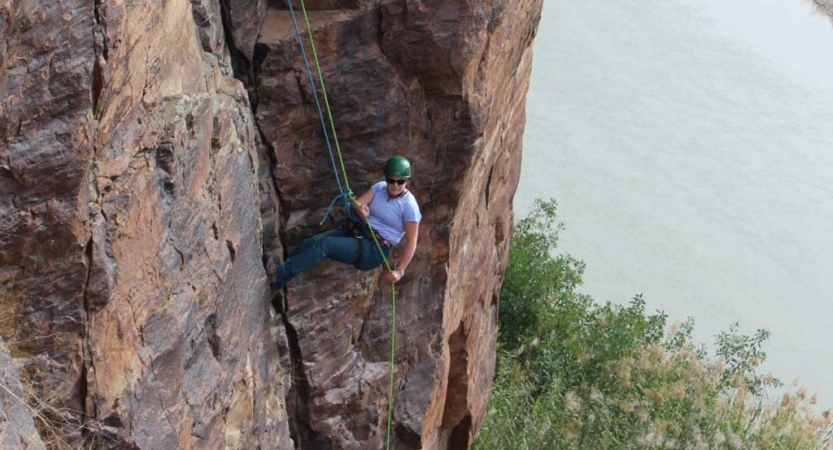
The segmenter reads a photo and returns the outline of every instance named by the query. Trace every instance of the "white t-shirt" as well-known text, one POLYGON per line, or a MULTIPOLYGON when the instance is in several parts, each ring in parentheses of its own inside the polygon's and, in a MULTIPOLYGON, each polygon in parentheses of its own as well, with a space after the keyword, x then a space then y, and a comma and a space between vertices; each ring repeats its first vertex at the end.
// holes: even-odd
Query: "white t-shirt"
POLYGON ((419 206, 413 194, 406 190, 404 194, 392 199, 388 195, 385 181, 375 183, 371 188, 375 196, 369 206, 370 214, 368 221, 376 232, 392 245, 397 245, 405 233, 404 222, 421 222, 421 216, 419 206))

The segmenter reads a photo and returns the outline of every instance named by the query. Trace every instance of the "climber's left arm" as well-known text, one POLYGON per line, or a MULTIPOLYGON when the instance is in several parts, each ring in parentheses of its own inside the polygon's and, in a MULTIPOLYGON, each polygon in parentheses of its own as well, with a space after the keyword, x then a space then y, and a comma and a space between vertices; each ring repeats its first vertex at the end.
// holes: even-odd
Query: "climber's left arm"
POLYGON ((407 267, 410 263, 415 253, 417 245, 418 238, 419 222, 405 222, 405 238, 407 241, 402 257, 399 262, 393 270, 387 274, 389 281, 394 282, 394 283, 400 280, 404 274, 407 267))

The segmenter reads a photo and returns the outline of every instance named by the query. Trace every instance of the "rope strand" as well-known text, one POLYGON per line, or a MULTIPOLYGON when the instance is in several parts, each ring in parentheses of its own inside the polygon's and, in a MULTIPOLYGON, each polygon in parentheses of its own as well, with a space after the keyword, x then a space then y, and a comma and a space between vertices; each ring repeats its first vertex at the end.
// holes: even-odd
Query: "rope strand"
POLYGON ((341 166, 346 187, 349 191, 349 184, 336 131, 333 118, 326 91, 323 74, 320 66, 318 57, 312 34, 311 27, 306 10, 304 0, 300 0, 300 2, 307 27, 307 30, 311 47, 319 78, 320 85, 324 100, 325 107, 327 112, 337 152, 341 166))
MULTIPOLYGON (((304 1, 300 0, 301 7, 307 28, 308 36, 318 74, 320 86, 336 149, 344 181, 345 190, 342 186, 326 126, 305 48, 303 44, 300 32, 292 5, 292 0, 287 0, 292 20, 303 57, 306 70, 309 78, 326 143, 341 196, 344 200, 345 208, 348 208, 348 199, 357 205, 357 200, 350 188, 345 166, 340 147, 325 86, 323 75, 316 50, 309 20, 304 1)), ((387 417, 386 449, 390 450, 391 430, 393 411, 394 372, 395 364, 396 305, 395 283, 391 283, 391 302, 392 306, 391 325, 391 344, 389 370, 388 408, 387 417)), ((392 271, 390 264, 367 218, 363 219, 382 258, 385 267, 388 271, 392 271)), ((321 223, 325 220, 333 206, 334 200, 321 223)))
MULTIPOLYGON (((319 100, 318 94, 309 63, 305 47, 302 40, 292 4, 292 0, 287 0, 287 2, 294 27, 303 58, 304 65, 308 76, 313 95, 314 101, 319 117, 326 144, 329 151, 331 161, 336 178, 340 194, 344 197, 345 193, 342 185, 333 155, 332 148, 324 117, 319 100)), ((314 48, 314 42, 310 40, 313 50, 314 48)), ((309 22, 307 21, 308 32, 309 30, 309 22)), ((325 99, 326 101, 326 92, 324 92, 325 99)), ((306 18, 306 12, 304 9, 304 14, 306 18)), ((316 55, 316 65, 318 64, 316 55)), ((303 8, 303 1, 301 3, 303 8)), ((345 177, 345 184, 347 182, 345 177)), ((349 184, 347 186, 349 191, 349 184)))

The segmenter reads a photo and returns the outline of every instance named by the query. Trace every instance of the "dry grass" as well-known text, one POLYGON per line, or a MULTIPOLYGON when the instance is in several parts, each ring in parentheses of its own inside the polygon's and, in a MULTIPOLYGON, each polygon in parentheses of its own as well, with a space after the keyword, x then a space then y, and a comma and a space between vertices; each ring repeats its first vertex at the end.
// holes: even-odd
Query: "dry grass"
POLYGON ((43 389, 37 389, 24 373, 21 377, 21 383, 17 392, 3 380, 0 380, 0 389, 16 403, 26 408, 34 423, 34 428, 47 449, 54 450, 93 450, 105 448, 103 437, 89 432, 94 423, 91 419, 82 423, 76 419, 84 416, 83 412, 68 408, 55 406, 55 400, 64 397, 69 390, 68 386, 63 386, 45 397, 39 393, 43 389))
MULTIPOLYGON (((38 387, 39 382, 22 368, 21 362, 36 357, 21 349, 37 345, 37 341, 53 338, 56 334, 20 340, 16 338, 19 304, 14 297, 27 296, 33 294, 28 285, 19 283, 13 278, 4 280, 0 286, 0 363, 0 394, 5 399, 4 410, 0 411, 7 427, 13 427, 13 431, 25 440, 29 439, 31 448, 39 448, 40 443, 51 450, 90 449, 103 447, 94 443, 85 442, 84 435, 88 425, 80 423, 74 418, 84 417, 83 412, 55 406, 61 399, 66 397, 71 390, 69 386, 65 384, 44 394, 44 389, 38 387), (17 408, 23 408, 31 419, 31 424, 12 420, 11 411, 17 408)), ((0 220, 0 226, 9 222, 0 220)), ((47 280, 47 285, 53 281, 47 280)))
MULTIPOLYGON (((8 419, 7 411, 16 405, 25 408, 32 420, 32 432, 36 431, 38 437, 47 449, 54 450, 92 450, 104 447, 100 437, 94 435, 85 437, 85 434, 92 422, 80 423, 70 418, 83 417, 83 413, 69 408, 62 408, 54 406, 54 400, 66 395, 69 389, 65 386, 54 391, 47 398, 39 395, 35 385, 24 372, 20 378, 20 384, 16 386, 10 385, 7 379, 0 378, 0 390, 13 405, 7 404, 5 410, 1 412, 8 419)), ((25 424, 14 424, 9 419, 8 424, 18 427, 17 431, 22 435, 28 434, 25 424)))

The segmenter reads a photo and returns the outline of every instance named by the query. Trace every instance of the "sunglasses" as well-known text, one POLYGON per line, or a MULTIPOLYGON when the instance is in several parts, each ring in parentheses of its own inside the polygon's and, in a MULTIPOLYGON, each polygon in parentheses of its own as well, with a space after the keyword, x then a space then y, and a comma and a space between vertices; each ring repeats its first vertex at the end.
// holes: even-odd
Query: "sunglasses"
POLYGON ((400 179, 386 178, 386 182, 389 184, 405 185, 404 184, 409 180, 405 179, 400 179))

